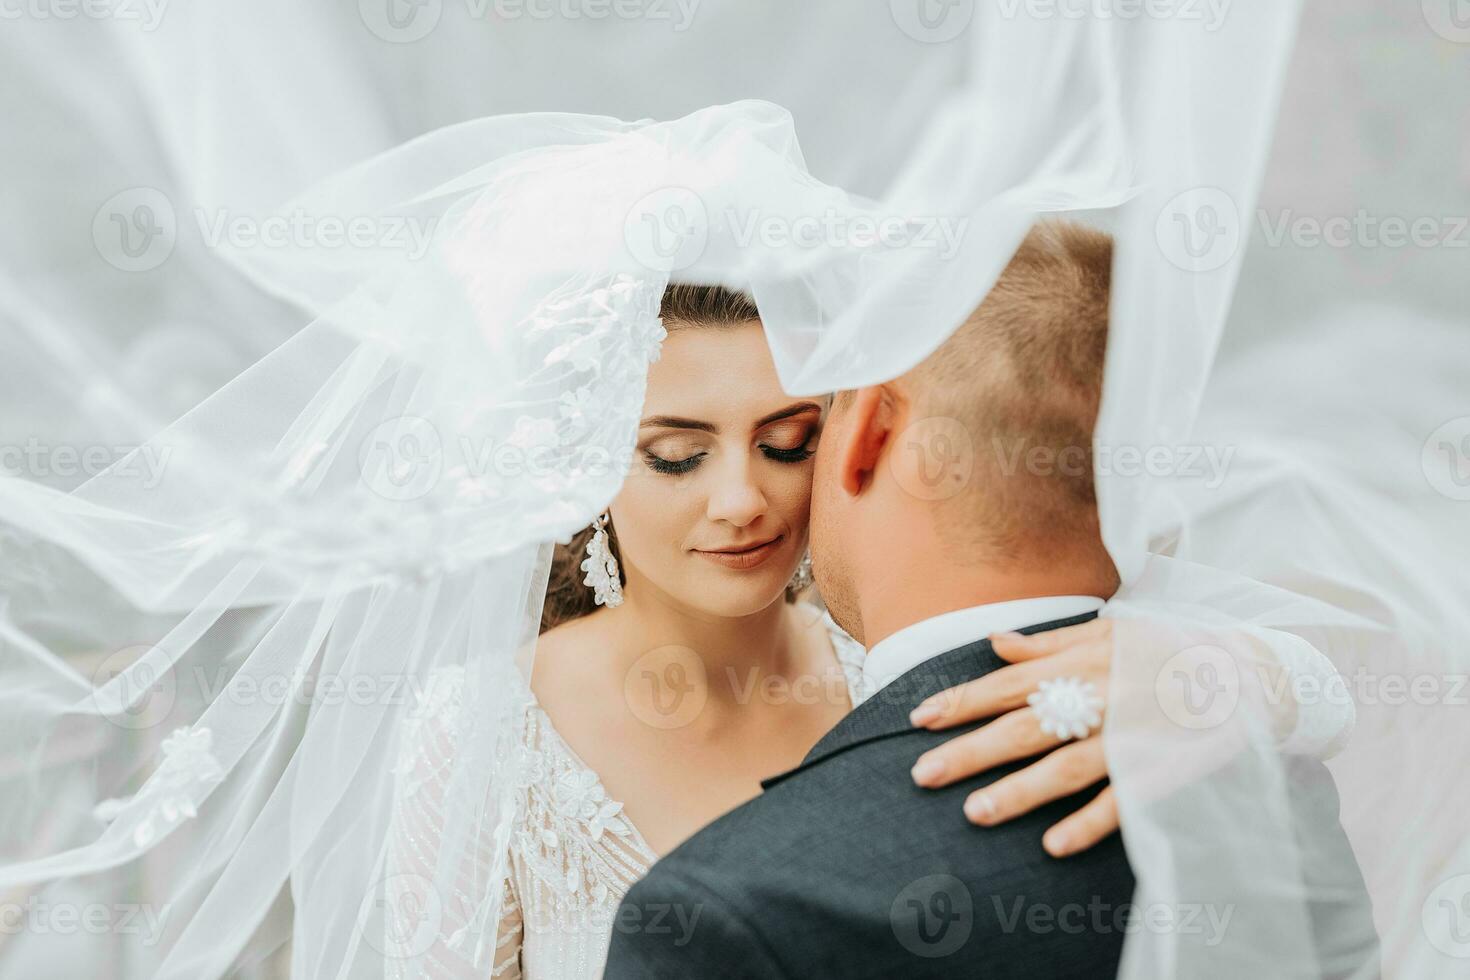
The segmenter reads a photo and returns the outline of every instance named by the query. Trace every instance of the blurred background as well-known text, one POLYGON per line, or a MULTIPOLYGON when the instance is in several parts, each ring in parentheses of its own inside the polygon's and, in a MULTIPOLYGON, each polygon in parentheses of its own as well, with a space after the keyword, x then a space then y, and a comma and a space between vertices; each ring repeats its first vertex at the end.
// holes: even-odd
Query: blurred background
MULTIPOLYGON (((723 0, 341 0, 310 7, 273 0, 246 5, 115 2, 110 16, 86 16, 60 0, 28 0, 7 14, 0 91, 8 220, 0 227, 6 342, 36 348, 58 370, 17 376, 0 361, 0 384, 28 393, 35 416, 0 420, 5 443, 40 432, 63 442, 138 442, 300 327, 301 315, 270 300, 211 254, 211 231, 276 206, 334 171, 432 129, 487 114, 530 111, 603 113, 630 119, 674 117, 712 103, 763 97, 791 109, 813 174, 859 193, 878 194, 970 61, 964 0, 939 8, 950 17, 940 32, 905 30, 902 3, 814 0, 799 5, 723 0), (169 254, 155 246, 139 263, 114 254, 116 237, 151 191, 162 195, 156 213, 169 254), (84 325, 95 345, 63 340, 57 322, 84 325)), ((1359 304, 1382 304, 1463 325, 1469 292, 1470 229, 1470 16, 1458 0, 1323 0, 1306 4, 1258 212, 1237 217, 1250 236, 1245 268, 1227 336, 1227 350, 1271 333, 1273 325, 1359 304), (1423 232, 1415 242, 1394 229, 1417 221, 1423 232)), ((59 485, 80 482, 82 474, 28 473, 59 485)), ((1228 3, 1199 6, 1206 30, 1212 8, 1228 14, 1228 3)))

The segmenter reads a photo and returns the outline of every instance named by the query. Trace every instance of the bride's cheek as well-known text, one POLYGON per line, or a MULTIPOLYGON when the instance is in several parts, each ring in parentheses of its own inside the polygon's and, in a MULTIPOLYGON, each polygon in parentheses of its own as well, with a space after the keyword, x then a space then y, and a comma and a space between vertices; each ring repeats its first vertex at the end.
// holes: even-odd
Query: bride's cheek
POLYGON ((612 504, 613 519, 624 561, 657 580, 666 577, 657 570, 679 558, 682 550, 678 544, 687 537, 691 502, 686 480, 678 480, 646 470, 627 479, 612 504))
POLYGON ((795 528, 804 528, 808 522, 813 482, 813 468, 809 463, 803 466, 790 468, 791 472, 783 478, 781 485, 772 497, 786 523, 795 528))

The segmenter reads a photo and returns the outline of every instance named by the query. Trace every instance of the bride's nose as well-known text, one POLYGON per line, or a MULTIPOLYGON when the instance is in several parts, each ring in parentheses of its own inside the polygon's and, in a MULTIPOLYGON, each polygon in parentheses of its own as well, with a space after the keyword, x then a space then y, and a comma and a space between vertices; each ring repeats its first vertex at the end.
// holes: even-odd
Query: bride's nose
POLYGON ((751 479, 748 471, 743 470, 724 476, 721 483, 712 494, 708 502, 707 515, 710 520, 729 523, 738 527, 743 527, 753 522, 764 513, 768 505, 761 488, 751 479))

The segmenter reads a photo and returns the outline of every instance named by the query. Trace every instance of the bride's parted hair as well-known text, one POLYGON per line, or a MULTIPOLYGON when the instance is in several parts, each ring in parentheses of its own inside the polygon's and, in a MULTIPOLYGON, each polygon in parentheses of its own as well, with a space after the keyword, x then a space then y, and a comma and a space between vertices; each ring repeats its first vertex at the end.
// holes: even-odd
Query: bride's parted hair
MULTIPOLYGON (((747 294, 722 286, 681 283, 668 285, 661 299, 660 316, 664 326, 669 331, 692 328, 729 328, 759 320, 759 313, 753 300, 747 294)), ((569 543, 555 545, 540 625, 540 632, 544 633, 558 625, 591 613, 597 608, 592 588, 582 583, 584 575, 580 567, 594 531, 590 525, 573 535, 569 543)), ((626 584, 615 526, 609 521, 607 528, 610 549, 619 562, 620 580, 626 584)), ((786 600, 793 603, 797 596, 789 587, 786 591, 786 600)))

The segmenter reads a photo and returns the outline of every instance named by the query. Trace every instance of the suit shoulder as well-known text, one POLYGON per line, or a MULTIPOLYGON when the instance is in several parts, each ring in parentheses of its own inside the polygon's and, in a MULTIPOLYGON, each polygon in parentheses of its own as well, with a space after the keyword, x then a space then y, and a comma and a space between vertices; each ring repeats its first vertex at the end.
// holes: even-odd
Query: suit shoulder
POLYGON ((605 978, 680 978, 692 976, 730 979, 783 976, 773 952, 748 919, 699 874, 697 867, 683 861, 668 863, 666 859, 658 862, 624 896, 614 920, 605 978))

